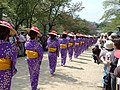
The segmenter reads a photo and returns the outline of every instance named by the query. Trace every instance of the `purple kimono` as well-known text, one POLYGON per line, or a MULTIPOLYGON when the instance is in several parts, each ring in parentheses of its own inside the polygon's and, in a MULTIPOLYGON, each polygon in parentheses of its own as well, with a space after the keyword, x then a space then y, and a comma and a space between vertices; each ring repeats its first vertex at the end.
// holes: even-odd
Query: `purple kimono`
POLYGON ((84 43, 85 47, 85 50, 89 49, 88 48, 88 42, 89 44, 88 40, 89 42, 88 37, 85 37, 85 45, 84 43))
POLYGON ((81 37, 79 38, 80 42, 79 40, 80 44, 79 49, 79 55, 83 53, 85 48, 84 42, 85 44, 84 39, 85 38, 81 37))
POLYGON ((69 59, 72 60, 73 53, 74 45, 74 38, 68 38, 68 49, 69 59), (71 44, 70 45, 70 43, 71 43, 71 44))
POLYGON ((12 64, 11 67, 11 69, 3 70, 0 69, 0 90, 10 90, 11 85, 11 81, 14 74, 15 75, 17 71, 15 67, 18 53, 18 50, 15 44, 10 44, 12 43, 2 40, 0 40, 0 59, 4 58, 5 59, 10 60, 12 64))
POLYGON ((58 39, 55 38, 55 39, 48 38, 47 42, 48 52, 48 57, 50 70, 50 74, 53 75, 55 71, 57 62, 57 57, 59 54, 59 43, 58 39))
POLYGON ((62 39, 59 39, 60 47, 61 58, 62 60, 61 61, 61 65, 64 66, 66 62, 67 52, 68 39, 64 38, 60 38, 62 39))
POLYGON ((74 51, 74 58, 78 58, 79 54, 80 50, 79 52, 80 43, 80 39, 79 38, 75 38, 74 42, 75 40, 74 51))
POLYGON ((32 90, 36 90, 37 88, 39 76, 41 61, 42 63, 43 54, 43 50, 41 44, 39 43, 35 40, 29 40, 27 41, 26 41, 25 45, 25 49, 28 50, 34 51, 38 53, 38 58, 28 58, 27 56, 27 61, 30 75, 30 79, 31 85, 32 90))
POLYGON ((83 36, 82 41, 83 43, 81 49, 82 49, 81 52, 82 54, 85 50, 86 46, 86 41, 84 37, 83 36))

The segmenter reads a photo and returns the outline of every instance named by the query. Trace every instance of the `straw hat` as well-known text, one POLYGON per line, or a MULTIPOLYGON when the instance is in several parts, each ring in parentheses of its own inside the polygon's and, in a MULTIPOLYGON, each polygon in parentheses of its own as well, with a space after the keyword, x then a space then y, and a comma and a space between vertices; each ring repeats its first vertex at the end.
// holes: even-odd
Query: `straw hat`
POLYGON ((72 32, 71 32, 67 35, 74 37, 74 33, 72 32))
POLYGON ((80 37, 84 37, 84 35, 83 34, 79 34, 80 37))
POLYGON ((107 40, 104 46, 106 49, 113 49, 113 42, 111 40, 107 40))
POLYGON ((0 21, 0 26, 2 26, 8 28, 10 31, 10 35, 15 36, 13 35, 17 35, 17 31, 13 29, 13 28, 8 22, 4 21, 0 21))
POLYGON ((77 32, 76 36, 80 36, 79 32, 78 34, 77 32))
POLYGON ((30 30, 37 32, 38 34, 38 36, 42 36, 39 29, 37 27, 33 26, 31 28, 27 29, 28 32, 32 31, 30 30))
POLYGON ((120 50, 116 50, 114 54, 115 57, 120 58, 120 50))
POLYGON ((63 31, 65 32, 61 33, 67 35, 67 32, 63 31))
POLYGON ((56 31, 52 31, 48 34, 50 35, 54 35, 57 36, 57 32, 56 31))

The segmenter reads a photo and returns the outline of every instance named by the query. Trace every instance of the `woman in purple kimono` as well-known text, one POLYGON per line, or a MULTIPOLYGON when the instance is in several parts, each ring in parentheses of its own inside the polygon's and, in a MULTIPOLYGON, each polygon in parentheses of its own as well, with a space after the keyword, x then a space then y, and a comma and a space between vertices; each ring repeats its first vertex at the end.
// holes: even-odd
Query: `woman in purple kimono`
POLYGON ((10 90, 12 77, 16 74, 17 71, 15 67, 17 58, 18 51, 16 45, 9 42, 8 43, 9 35, 17 35, 17 33, 12 27, 10 24, 4 21, 0 21, 0 90, 10 90))
POLYGON ((80 34, 80 45, 79 52, 80 50, 79 55, 83 53, 85 49, 85 42, 84 35, 82 34, 80 34))
POLYGON ((75 41, 74 39, 75 43, 74 48, 74 58, 78 58, 79 54, 80 50, 79 52, 80 42, 79 44, 80 41, 79 36, 80 36, 78 32, 76 35, 75 41))
POLYGON ((37 87, 39 78, 40 66, 42 61, 43 55, 43 50, 41 44, 37 42, 37 36, 39 35, 40 37, 40 33, 38 28, 33 26, 32 27, 32 28, 28 30, 28 34, 30 38, 30 39, 26 41, 25 46, 27 58, 28 68, 29 68, 30 78, 31 86, 32 90, 37 90, 37 87))
POLYGON ((56 37, 57 36, 57 32, 55 31, 51 31, 49 34, 50 37, 49 37, 47 41, 48 52, 48 56, 50 71, 50 75, 53 76, 56 68, 57 60, 57 56, 59 56, 59 42, 56 37))
POLYGON ((60 47, 61 59, 62 59, 61 62, 61 66, 65 66, 67 54, 67 51, 68 39, 66 39, 67 35, 67 32, 63 32, 62 35, 63 36, 59 39, 60 47))
POLYGON ((68 51, 70 62, 72 59, 74 46, 74 33, 72 32, 68 34, 69 38, 68 39, 68 51))

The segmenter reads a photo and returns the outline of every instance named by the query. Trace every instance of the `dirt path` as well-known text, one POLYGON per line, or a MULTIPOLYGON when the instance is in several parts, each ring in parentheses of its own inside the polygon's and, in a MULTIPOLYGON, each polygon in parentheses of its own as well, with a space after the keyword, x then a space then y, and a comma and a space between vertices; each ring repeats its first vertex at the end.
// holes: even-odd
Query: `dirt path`
MULTIPOLYGON (((47 55, 48 54, 44 54, 44 57, 41 68, 41 73, 40 75, 38 88, 40 88, 40 90, 102 90, 101 85, 102 69, 103 65, 98 65, 94 63, 91 57, 91 49, 89 49, 89 50, 85 52, 80 56, 79 55, 78 59, 73 59, 72 63, 68 58, 67 61, 67 62, 65 67, 60 66, 60 63, 61 61, 59 57, 58 61, 55 76, 51 77, 50 77, 48 64, 47 55)), ((12 84, 12 89, 10 90, 31 90, 30 87, 29 77, 28 71, 27 64, 24 57, 20 58, 19 57, 17 64, 18 72, 13 79, 12 84)))

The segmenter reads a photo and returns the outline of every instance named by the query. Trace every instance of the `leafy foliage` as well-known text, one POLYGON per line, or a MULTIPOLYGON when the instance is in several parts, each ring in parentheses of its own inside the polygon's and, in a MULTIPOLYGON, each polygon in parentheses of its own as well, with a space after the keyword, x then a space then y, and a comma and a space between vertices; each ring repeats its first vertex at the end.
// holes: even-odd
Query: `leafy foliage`
POLYGON ((67 32, 74 31, 76 34, 77 32, 90 34, 91 32, 91 30, 95 30, 96 29, 95 24, 92 23, 85 20, 82 20, 77 14, 76 16, 76 12, 79 12, 85 8, 82 6, 82 2, 73 3, 69 3, 72 1, 70 0, 3 0, 1 1, 0 2, 0 7, 4 7, 4 12, 2 12, 10 18, 9 22, 13 24, 16 30, 17 30, 21 27, 25 27, 29 28, 33 25, 39 27, 42 32, 45 33, 49 32, 51 30, 56 30, 61 33, 63 31, 69 31, 67 32))
POLYGON ((120 16, 120 0, 105 0, 103 3, 103 5, 106 11, 105 10, 104 14, 101 19, 104 21, 100 24, 100 28, 105 32, 108 31, 106 32, 114 30, 118 30, 117 27, 119 24, 120 26, 120 20, 119 22, 120 16))

